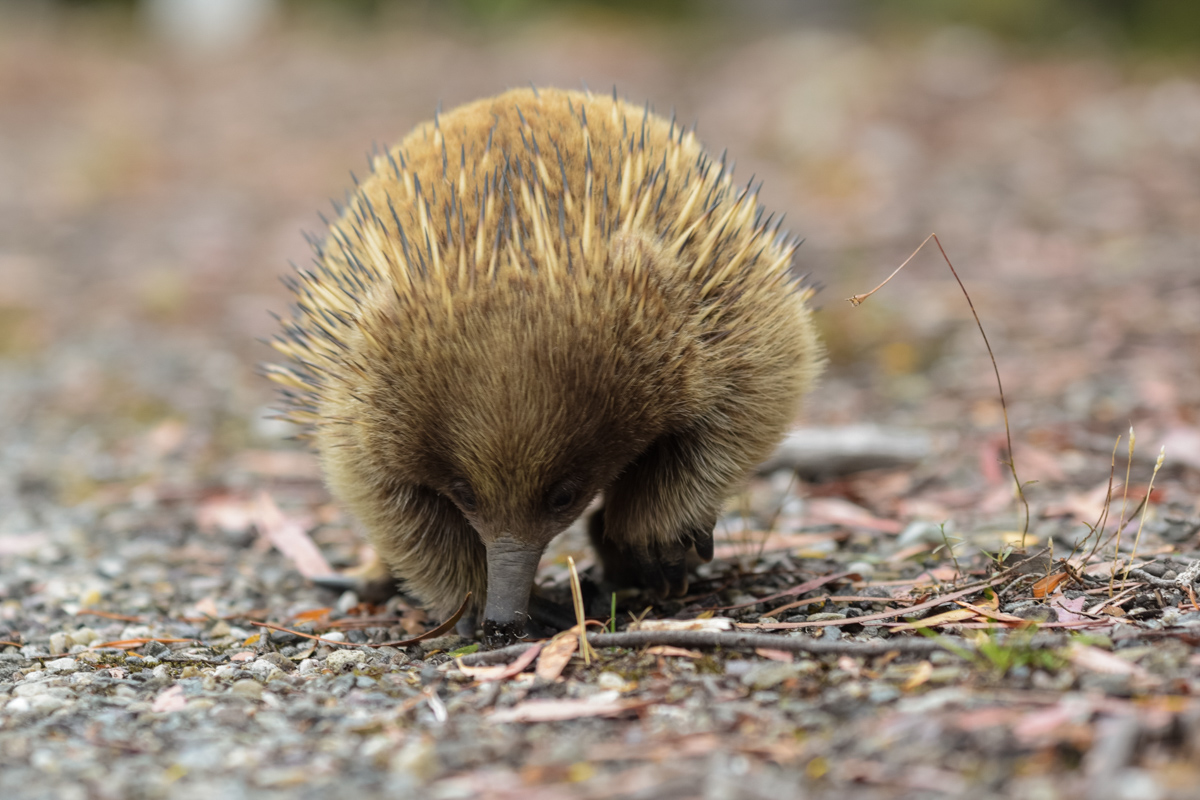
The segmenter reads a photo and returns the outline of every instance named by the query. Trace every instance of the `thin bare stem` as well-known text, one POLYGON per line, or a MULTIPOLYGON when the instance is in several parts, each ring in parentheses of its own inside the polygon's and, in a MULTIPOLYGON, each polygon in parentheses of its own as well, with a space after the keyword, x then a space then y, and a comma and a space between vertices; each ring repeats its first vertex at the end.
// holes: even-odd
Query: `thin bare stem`
POLYGON ((931 233, 913 253, 881 284, 868 292, 847 299, 856 307, 885 284, 897 273, 932 239, 937 246, 966 299, 984 342, 992 364, 999 392, 999 396, 1003 414, 1008 455, 1005 465, 1009 468, 1015 483, 1017 494, 1024 511, 1024 521, 1022 531, 1022 549, 1025 549, 1030 523, 1030 507, 1016 469, 1007 404, 997 363, 985 331, 968 292, 935 233, 931 233))
POLYGON ((914 258, 931 238, 936 239, 936 233, 931 233, 911 255, 882 282, 873 289, 866 293, 847 298, 848 302, 855 306, 859 305, 885 285, 914 258))
POLYGON ((1135 559, 1140 539, 1149 505, 1148 501, 1153 489, 1154 481, 1165 460, 1165 446, 1163 446, 1157 459, 1147 490, 1146 497, 1147 501, 1143 505, 1142 512, 1137 533, 1135 537, 1135 541, 1123 580, 1123 588, 1126 581, 1127 583, 1129 571, 1135 559))
MULTIPOLYGON (((1130 434, 1126 474, 1123 489, 1123 497, 1122 508, 1116 532, 1116 546, 1114 554, 1113 568, 1110 574, 1109 596, 1113 596, 1117 561, 1119 554, 1120 535, 1125 525, 1126 517, 1129 481, 1136 437, 1132 424, 1129 430, 1130 434)), ((1096 544, 1099 545, 1099 537, 1096 544)))
POLYGON ((1115 473, 1115 455, 1120 443, 1120 436, 1118 436, 1110 458, 1110 475, 1108 481, 1105 501, 1095 526, 1092 526, 1088 535, 1076 543, 1066 560, 1071 561, 1087 544, 1094 534, 1095 538, 1092 551, 1083 560, 1084 564, 1091 558, 1103 537, 1103 532, 1106 527, 1110 509, 1115 473))

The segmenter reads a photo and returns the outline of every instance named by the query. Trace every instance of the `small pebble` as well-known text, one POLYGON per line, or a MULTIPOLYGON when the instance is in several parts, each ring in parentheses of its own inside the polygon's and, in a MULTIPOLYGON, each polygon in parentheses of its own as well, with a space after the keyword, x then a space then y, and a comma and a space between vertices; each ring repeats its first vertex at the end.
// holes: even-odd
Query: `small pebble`
POLYGON ((868 580, 875 574, 875 566, 865 561, 855 561, 846 565, 846 571, 859 574, 862 578, 868 580))
POLYGON ((335 651, 328 656, 325 663, 328 668, 336 672, 341 671, 352 665, 363 664, 366 660, 366 653, 360 650, 355 650, 344 649, 335 651))
POLYGON ((257 700, 262 698, 263 690, 262 686, 258 681, 251 679, 244 679, 236 681, 231 687, 230 693, 257 700))
POLYGON ((259 657, 259 660, 267 662, 285 672, 294 672, 297 668, 295 662, 285 656, 278 653, 267 653, 259 657))

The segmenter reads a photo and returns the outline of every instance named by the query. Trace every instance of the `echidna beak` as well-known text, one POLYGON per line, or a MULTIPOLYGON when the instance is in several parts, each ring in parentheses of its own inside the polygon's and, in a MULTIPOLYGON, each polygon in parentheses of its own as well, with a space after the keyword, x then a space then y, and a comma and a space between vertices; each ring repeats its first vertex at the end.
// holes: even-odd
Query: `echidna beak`
POLYGON ((524 636, 530 596, 538 564, 544 547, 525 543, 505 534, 487 544, 487 598, 484 616, 484 639, 491 646, 503 646, 524 636))

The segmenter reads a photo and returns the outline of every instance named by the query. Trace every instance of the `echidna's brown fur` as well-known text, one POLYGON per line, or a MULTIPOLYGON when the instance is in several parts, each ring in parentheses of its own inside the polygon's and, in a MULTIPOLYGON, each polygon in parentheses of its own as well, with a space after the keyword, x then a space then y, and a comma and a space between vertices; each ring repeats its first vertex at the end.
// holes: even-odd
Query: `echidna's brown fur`
POLYGON ((397 577, 438 614, 448 614, 472 591, 475 613, 485 609, 489 568, 517 582, 508 611, 521 616, 533 568, 497 567, 518 552, 537 554, 603 492, 602 556, 609 573, 620 574, 623 556, 643 564, 671 561, 710 533, 724 499, 777 442, 822 364, 822 352, 791 265, 795 246, 763 217, 753 187, 735 188, 724 166, 705 155, 691 131, 612 97, 544 89, 521 89, 469 104, 422 125, 375 162, 318 250, 315 271, 300 271, 292 286, 300 302, 274 346, 294 363, 268 369, 285 391, 291 420, 310 427, 332 490, 363 523, 373 544, 397 577))

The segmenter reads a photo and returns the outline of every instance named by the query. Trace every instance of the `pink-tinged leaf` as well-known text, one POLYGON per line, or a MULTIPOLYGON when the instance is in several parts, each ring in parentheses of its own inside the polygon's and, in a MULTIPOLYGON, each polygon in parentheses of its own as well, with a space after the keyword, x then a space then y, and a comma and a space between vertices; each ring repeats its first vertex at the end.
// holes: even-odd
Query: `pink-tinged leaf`
POLYGON ((1127 675, 1139 678, 1150 678, 1150 673, 1141 666, 1102 649, 1086 645, 1074 644, 1067 650, 1067 657, 1075 667, 1105 674, 1127 675))
POLYGON ((794 661, 794 655, 792 652, 766 648, 756 648, 755 653, 761 657, 769 660, 786 663, 790 663, 794 661))
POLYGON ((1082 595, 1073 599, 1059 598, 1054 600, 1050 605, 1055 609, 1059 622, 1065 623, 1089 622, 1093 619, 1081 614, 1089 598, 1082 595))
POLYGON ((183 686, 176 684, 162 692, 156 697, 152 704, 151 711, 157 713, 168 713, 182 710, 186 707, 187 703, 184 693, 183 686))
POLYGON ((571 633, 562 633, 555 637, 542 648, 535 669, 536 676, 548 682, 553 682, 560 679, 561 674, 578 648, 579 638, 577 634, 571 633))
POLYGON ((0 555, 8 555, 19 556, 32 554, 50 542, 49 536, 41 532, 21 534, 0 534, 0 555))
POLYGON ((461 663, 461 658, 456 661, 457 668, 465 674, 480 682, 487 682, 507 680, 523 672, 537 658, 543 646, 539 643, 532 646, 511 663, 506 665, 484 666, 468 666, 461 663))
POLYGON ((194 513, 195 524, 204 532, 222 531, 229 533, 238 533, 248 530, 255 521, 255 503, 251 499, 235 495, 218 495, 204 500, 199 503, 194 513))
POLYGON ((842 525, 848 527, 863 528, 889 534, 899 534, 904 527, 898 520, 884 519, 876 516, 862 507, 840 498, 827 497, 810 499, 806 505, 806 516, 815 521, 842 525))
POLYGON ((256 657, 256 653, 249 651, 242 651, 230 656, 230 661, 237 662, 246 662, 254 660, 256 657))
POLYGON ((1047 708, 1033 710, 1023 714, 1012 724, 1012 731, 1017 740, 1025 745, 1049 745, 1067 738, 1074 738, 1081 729, 1088 729, 1093 715, 1098 709, 1097 699, 1084 695, 1075 695, 1067 697, 1047 708))
POLYGON ((282 553, 291 560, 299 573, 307 578, 330 575, 333 571, 324 557, 302 527, 294 521, 287 518, 266 492, 262 491, 256 496, 255 521, 261 533, 282 553))
POLYGON ((579 699, 529 700, 512 707, 495 711, 488 718, 493 722, 499 723, 520 722, 550 722, 592 717, 612 717, 619 716, 631 710, 649 705, 648 701, 632 700, 622 700, 611 697, 609 692, 591 698, 579 699))

